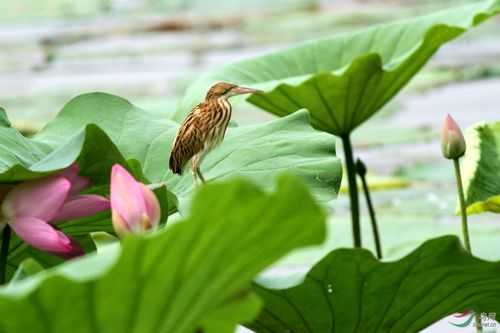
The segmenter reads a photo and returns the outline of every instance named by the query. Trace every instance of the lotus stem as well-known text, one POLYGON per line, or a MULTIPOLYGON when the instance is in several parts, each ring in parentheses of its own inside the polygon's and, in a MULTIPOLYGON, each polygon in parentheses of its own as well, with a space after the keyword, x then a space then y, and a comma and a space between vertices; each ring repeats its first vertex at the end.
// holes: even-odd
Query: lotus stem
POLYGON ((353 155, 352 146, 349 134, 341 136, 343 145, 348 179, 348 184, 350 200, 350 204, 352 224, 352 228, 354 244, 354 247, 358 248, 362 246, 360 226, 359 204, 358 193, 356 178, 356 168, 354 162, 353 155))
POLYGON ((372 229, 376 250, 376 254, 378 259, 382 259, 383 255, 382 254, 382 248, 376 216, 375 211, 373 206, 369 189, 366 179, 366 167, 364 163, 358 158, 356 161, 356 170, 358 174, 361 179, 367 205, 371 222, 372 229))
POLYGON ((11 231, 10 226, 6 225, 3 230, 2 235, 2 243, 0 251, 0 285, 4 284, 6 280, 6 272, 7 260, 9 249, 11 235, 11 231))
POLYGON ((459 199, 461 214, 462 226, 462 230, 464 242, 465 247, 469 253, 472 253, 469 232, 468 227, 466 207, 461 175, 460 164, 458 158, 453 159, 455 169, 455 173, 459 199))
MULTIPOLYGON (((472 252, 468 227, 467 215, 466 208, 464 192, 463 188, 459 158, 454 158, 453 160, 459 199, 461 215, 462 227, 463 238, 465 247, 468 252, 472 255, 472 252)), ((481 319, 480 315, 476 313, 475 316, 476 332, 482 332, 482 326, 481 319)))

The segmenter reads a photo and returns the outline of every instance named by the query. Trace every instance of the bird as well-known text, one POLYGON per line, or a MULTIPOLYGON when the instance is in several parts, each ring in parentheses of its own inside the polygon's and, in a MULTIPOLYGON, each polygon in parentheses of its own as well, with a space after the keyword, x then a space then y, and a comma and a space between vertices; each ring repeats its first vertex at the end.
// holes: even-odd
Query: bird
POLYGON ((184 166, 191 160, 191 168, 193 179, 196 184, 204 183, 205 179, 200 170, 200 166, 206 154, 216 147, 223 141, 227 127, 231 118, 232 112, 232 107, 228 100, 230 97, 244 94, 261 93, 262 91, 225 82, 217 82, 210 87, 204 100, 192 109, 180 126, 175 137, 169 159, 169 167, 172 172, 176 174, 181 175, 184 166))

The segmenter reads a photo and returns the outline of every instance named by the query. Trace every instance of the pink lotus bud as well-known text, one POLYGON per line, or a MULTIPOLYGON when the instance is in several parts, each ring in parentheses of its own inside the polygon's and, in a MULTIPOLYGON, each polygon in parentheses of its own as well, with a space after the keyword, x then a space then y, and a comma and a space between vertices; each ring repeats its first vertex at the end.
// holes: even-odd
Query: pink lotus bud
POLYGON ((143 184, 135 180, 122 166, 115 164, 112 169, 111 178, 111 205, 113 225, 117 234, 122 235, 129 233, 140 233, 150 229, 155 229, 159 222, 161 213, 159 202, 153 192, 143 184))
POLYGON ((441 144, 442 152, 445 158, 450 159, 457 159, 464 155, 466 148, 465 140, 462 132, 458 125, 451 116, 447 113, 445 120, 442 130, 442 137, 441 144))

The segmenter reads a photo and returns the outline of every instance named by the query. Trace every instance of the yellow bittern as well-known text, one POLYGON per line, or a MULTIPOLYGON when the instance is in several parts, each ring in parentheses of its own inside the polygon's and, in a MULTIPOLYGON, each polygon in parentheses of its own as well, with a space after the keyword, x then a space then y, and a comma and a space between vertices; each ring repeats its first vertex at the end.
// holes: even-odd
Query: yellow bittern
POLYGON ((223 141, 226 129, 230 121, 232 110, 228 98, 237 95, 261 92, 258 90, 239 86, 230 83, 220 82, 211 86, 205 98, 205 100, 193 108, 180 127, 175 138, 169 161, 169 167, 175 173, 180 175, 185 164, 190 160, 193 177, 195 182, 206 182, 200 170, 200 165, 205 155, 223 141))

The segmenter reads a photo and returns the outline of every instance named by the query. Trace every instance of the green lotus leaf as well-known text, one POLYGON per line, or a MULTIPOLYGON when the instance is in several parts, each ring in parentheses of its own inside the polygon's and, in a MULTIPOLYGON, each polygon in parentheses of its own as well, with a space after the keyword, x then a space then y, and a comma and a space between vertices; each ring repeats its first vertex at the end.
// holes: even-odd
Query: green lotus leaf
POLYGON ((274 193, 268 193, 245 180, 235 179, 230 182, 208 184, 200 189, 194 197, 190 216, 171 226, 143 237, 129 237, 124 239, 121 248, 116 244, 107 246, 101 251, 13 283, 0 289, 0 311, 6 320, 0 321, 0 331, 6 333, 12 332, 93 333, 97 332, 176 333, 192 333, 203 326, 205 332, 214 333, 233 332, 236 323, 254 318, 261 304, 251 289, 251 281, 262 270, 293 249, 323 242, 326 232, 326 214, 314 201, 307 188, 296 176, 287 175, 280 178, 274 193))
POLYGON ((315 265, 299 285, 285 289, 270 289, 258 284, 254 284, 254 289, 264 302, 264 306, 258 318, 247 326, 259 333, 295 332, 293 333, 353 332, 374 333, 419 332, 447 315, 469 309, 473 309, 477 312, 496 313, 500 312, 500 263, 483 261, 468 254, 455 236, 445 236, 426 242, 413 252, 398 261, 384 263, 377 261, 370 251, 359 249, 339 249, 332 252, 315 265))
POLYGON ((481 213, 487 211, 495 213, 500 213, 500 195, 496 195, 498 196, 493 196, 481 202, 477 202, 467 207, 467 214, 472 214, 481 213))
POLYGON ((252 95, 246 100, 265 110, 279 116, 284 116, 303 108, 310 111, 312 124, 318 129, 337 135, 346 135, 373 115, 406 85, 409 81, 426 63, 439 47, 490 17, 500 12, 500 0, 489 0, 435 13, 430 15, 378 26, 366 30, 353 32, 307 42, 291 48, 229 65, 204 75, 191 85, 177 111, 176 119, 180 120, 198 103, 203 99, 209 86, 217 81, 227 81, 263 89, 265 93, 252 95))
POLYGON ((0 126, 5 127, 10 127, 11 125, 11 124, 8 118, 4 109, 0 107, 0 126))
POLYGON ((467 212, 471 214, 487 211, 500 213, 500 122, 494 123, 481 123, 467 129, 465 136, 467 147, 465 155, 463 158, 463 181, 467 208, 467 212))

